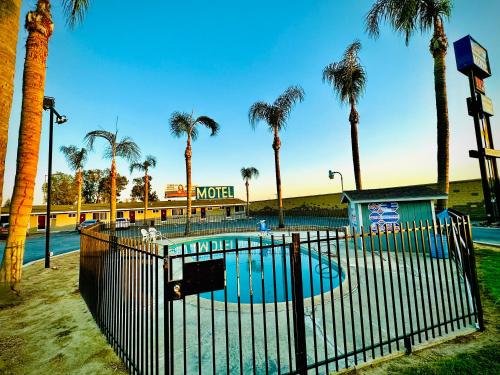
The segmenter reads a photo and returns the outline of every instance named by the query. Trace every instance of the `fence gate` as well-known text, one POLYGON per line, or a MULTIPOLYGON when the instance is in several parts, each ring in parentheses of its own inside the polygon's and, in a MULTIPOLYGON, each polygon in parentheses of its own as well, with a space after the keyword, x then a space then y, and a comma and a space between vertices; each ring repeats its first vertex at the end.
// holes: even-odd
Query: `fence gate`
POLYGON ((306 366, 304 327, 304 302, 302 296, 302 277, 294 278, 293 273, 301 274, 301 260, 297 233, 295 248, 284 237, 252 238, 238 237, 234 239, 182 245, 175 249, 165 249, 165 254, 171 254, 165 261, 165 318, 165 337, 170 338, 166 344, 165 363, 169 363, 166 373, 172 374, 225 373, 232 374, 297 373, 297 363, 306 366))

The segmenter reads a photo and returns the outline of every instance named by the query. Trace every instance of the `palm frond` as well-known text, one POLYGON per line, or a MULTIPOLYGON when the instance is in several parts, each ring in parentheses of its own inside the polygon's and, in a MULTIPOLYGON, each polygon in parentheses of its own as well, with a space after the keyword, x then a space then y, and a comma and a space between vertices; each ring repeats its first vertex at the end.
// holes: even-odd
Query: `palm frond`
POLYGON ((67 160, 68 164, 72 170, 76 171, 83 168, 83 166, 87 159, 87 150, 84 148, 79 149, 73 145, 68 146, 60 146, 60 150, 63 154, 67 160))
POLYGON ((146 165, 147 165, 148 168, 151 167, 153 168, 156 167, 157 161, 156 157, 152 155, 147 155, 145 160, 143 164, 146 165))
POLYGON ((260 101, 253 104, 250 108, 248 116, 249 117, 249 121, 253 129, 255 129, 258 122, 261 121, 265 121, 270 124, 272 116, 271 117, 272 110, 272 106, 264 102, 260 101))
POLYGON ((241 175, 243 179, 250 179, 254 177, 256 178, 259 176, 259 172, 256 168, 252 167, 248 167, 248 168, 243 167, 242 169, 241 167, 241 175))
POLYGON ((452 7, 451 0, 377 0, 365 17, 365 28, 369 35, 373 37, 378 37, 380 33, 380 23, 383 22, 390 24, 393 29, 405 36, 405 43, 408 44, 412 34, 418 29, 422 32, 432 29, 435 19, 441 19, 450 17, 452 7))
POLYGON ((305 93, 303 89, 299 86, 291 86, 286 89, 284 93, 279 96, 275 101, 273 105, 274 109, 273 114, 275 125, 278 129, 282 129, 286 124, 289 115, 295 104, 304 100, 305 93))
POLYGON ((116 142, 116 134, 105 130, 99 129, 101 130, 95 130, 87 133, 84 138, 84 142, 86 142, 89 149, 89 150, 93 150, 94 143, 96 139, 101 138, 106 140, 112 148, 116 142))
POLYGON ((207 116, 199 116, 194 122, 194 124, 201 124, 211 130, 211 136, 215 136, 218 132, 220 128, 220 126, 216 121, 211 118, 207 116))
POLYGON ((129 170, 131 174, 136 170, 141 171, 141 172, 145 171, 144 163, 134 162, 130 164, 129 169, 129 170))
POLYGON ((357 40, 356 40, 346 48, 341 61, 330 64, 323 69, 323 81, 331 84, 341 103, 357 102, 363 93, 366 85, 366 74, 364 69, 359 60, 358 53, 361 48, 361 43, 357 40))
POLYGON ((77 24, 82 22, 85 15, 90 5, 90 0, 62 0, 62 4, 67 23, 70 28, 74 28, 77 24))
POLYGON ((131 162, 135 162, 140 156, 140 149, 136 143, 129 137, 124 137, 120 142, 115 144, 115 155, 123 158, 131 162))
POLYGON ((172 113, 169 121, 171 134, 176 137, 180 137, 185 134, 186 135, 192 133, 193 124, 192 117, 190 114, 183 112, 176 112, 178 111, 172 113))

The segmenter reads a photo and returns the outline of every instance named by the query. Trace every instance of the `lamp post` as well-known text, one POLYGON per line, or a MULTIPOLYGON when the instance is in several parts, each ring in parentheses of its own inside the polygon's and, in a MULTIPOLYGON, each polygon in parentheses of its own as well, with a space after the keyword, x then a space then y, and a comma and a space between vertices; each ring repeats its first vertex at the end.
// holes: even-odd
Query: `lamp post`
POLYGON ((333 171, 329 170, 329 177, 330 179, 334 179, 334 175, 336 174, 340 175, 341 183, 341 187, 343 193, 344 190, 343 181, 343 177, 341 173, 337 171, 333 171))
POLYGON ((50 268, 50 235, 51 213, 51 188, 52 166, 53 133, 54 113, 56 116, 56 124, 64 124, 67 120, 66 116, 62 116, 58 113, 54 107, 55 105, 55 100, 53 97, 49 97, 45 96, 43 102, 43 110, 50 110, 50 120, 49 143, 48 171, 47 188, 47 199, 46 216, 47 220, 46 225, 46 235, 45 258, 45 268, 50 268))

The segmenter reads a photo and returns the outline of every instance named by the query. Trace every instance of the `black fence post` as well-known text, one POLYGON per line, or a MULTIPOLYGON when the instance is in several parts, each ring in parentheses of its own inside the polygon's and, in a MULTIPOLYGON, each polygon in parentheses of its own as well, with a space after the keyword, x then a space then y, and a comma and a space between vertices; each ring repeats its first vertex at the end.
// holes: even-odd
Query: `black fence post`
POLYGON ((472 230, 470 218, 471 217, 467 216, 467 231, 466 235, 467 237, 468 253, 471 271, 471 279, 473 284, 474 294, 475 299, 476 303, 478 322, 480 331, 485 331, 483 309, 480 294, 479 286, 477 278, 476 265, 474 251, 474 247, 472 237, 472 230))
POLYGON ((168 300, 167 293, 167 287, 169 280, 169 266, 168 249, 168 245, 164 247, 164 254, 163 275, 163 284, 164 294, 163 298, 164 314, 163 318, 164 324, 164 356, 165 360, 164 363, 165 375, 170 375, 171 364, 170 361, 174 359, 170 357, 170 350, 169 346, 170 340, 170 328, 169 324, 170 320, 170 304, 168 300))
POLYGON ((307 370, 306 337, 305 332, 304 299, 303 294, 302 273, 300 247, 300 237, 299 233, 292 233, 292 243, 290 247, 291 278, 292 284, 292 301, 294 332, 295 356, 297 373, 305 374, 307 370))

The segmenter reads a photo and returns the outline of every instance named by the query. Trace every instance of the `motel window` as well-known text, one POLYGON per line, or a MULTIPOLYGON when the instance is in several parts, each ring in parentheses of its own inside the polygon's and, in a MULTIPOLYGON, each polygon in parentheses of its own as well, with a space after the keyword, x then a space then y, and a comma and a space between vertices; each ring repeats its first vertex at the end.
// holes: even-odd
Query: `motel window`
POLYGON ((124 216, 124 215, 123 211, 118 211, 117 214, 117 218, 123 218, 124 216))
POLYGON ((97 213, 93 213, 93 220, 106 220, 107 216, 107 213, 105 212, 95 212, 97 213))
POLYGON ((235 206, 235 212, 240 212, 241 208, 241 206, 235 206))
POLYGON ((56 214, 51 214, 50 218, 51 216, 51 219, 56 219, 57 214, 56 216, 56 214))
POLYGON ((183 215, 184 211, 183 213, 183 209, 173 209, 172 212, 173 216, 183 215))
POLYGON ((209 210, 210 210, 214 209, 211 207, 206 208, 209 210))
POLYGON ((174 216, 183 215, 183 209, 173 209, 172 211, 172 215, 174 216))
POLYGON ((159 210, 155 209, 154 208, 153 213, 158 213, 158 211, 159 210))
POLYGON ((76 214, 74 213, 70 213, 69 212, 68 217, 73 218, 77 217, 76 216, 76 214))
POLYGON ((142 214, 145 212, 143 210, 139 210, 138 213, 138 214, 142 214))

